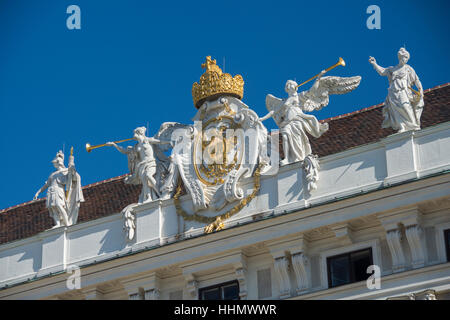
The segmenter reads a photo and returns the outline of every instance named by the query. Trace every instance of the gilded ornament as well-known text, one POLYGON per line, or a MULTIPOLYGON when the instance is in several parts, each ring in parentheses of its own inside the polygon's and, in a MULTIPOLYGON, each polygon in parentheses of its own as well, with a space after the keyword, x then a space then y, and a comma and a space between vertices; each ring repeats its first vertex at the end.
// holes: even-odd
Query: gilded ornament
POLYGON ((195 82, 193 85, 192 90, 193 101, 196 108, 198 108, 208 99, 213 99, 224 94, 236 97, 240 99, 243 97, 244 81, 241 75, 237 75, 233 77, 227 73, 223 73, 221 69, 217 66, 216 61, 211 59, 211 56, 207 56, 205 63, 202 64, 202 68, 206 69, 205 73, 200 78, 199 83, 195 82))

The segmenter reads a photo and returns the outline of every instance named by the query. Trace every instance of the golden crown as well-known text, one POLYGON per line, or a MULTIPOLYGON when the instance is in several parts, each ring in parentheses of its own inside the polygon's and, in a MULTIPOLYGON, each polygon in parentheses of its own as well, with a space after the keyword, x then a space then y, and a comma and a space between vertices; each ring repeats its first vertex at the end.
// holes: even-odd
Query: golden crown
POLYGON ((207 56, 205 63, 201 64, 202 68, 206 69, 205 73, 200 77, 200 81, 193 84, 192 91, 193 101, 196 108, 199 108, 205 100, 212 99, 224 94, 234 96, 240 99, 243 97, 243 93, 244 81, 241 75, 237 75, 233 77, 227 73, 223 73, 221 69, 216 64, 216 60, 212 60, 211 56, 207 56))

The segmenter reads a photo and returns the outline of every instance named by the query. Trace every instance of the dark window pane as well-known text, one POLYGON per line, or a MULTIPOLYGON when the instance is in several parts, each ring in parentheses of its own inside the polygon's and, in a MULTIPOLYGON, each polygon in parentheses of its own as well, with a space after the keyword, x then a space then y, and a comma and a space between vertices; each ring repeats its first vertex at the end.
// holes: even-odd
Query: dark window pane
POLYGON ((329 287, 333 287, 350 283, 366 280, 370 275, 366 273, 368 265, 372 265, 372 251, 371 248, 352 252, 328 258, 327 262, 329 283, 329 287))
POLYGON ((199 292, 199 299, 204 300, 239 300, 239 285, 237 281, 228 282, 224 283, 218 285, 200 289, 199 292))
POLYGON ((212 288, 214 289, 204 290, 203 293, 203 300, 221 300, 220 288, 212 288))
POLYGON ((348 256, 343 256, 339 257, 331 258, 329 259, 330 267, 330 275, 331 285, 332 287, 348 283, 350 282, 349 265, 349 261, 348 256))
POLYGON ((369 267, 372 263, 371 254, 371 250, 363 250, 365 251, 361 251, 354 253, 351 254, 351 260, 353 275, 353 280, 356 282, 366 280, 369 276, 366 271, 367 271, 368 265, 369 267))
POLYGON ((233 284, 228 286, 223 287, 223 299, 226 300, 238 300, 239 298, 239 289, 237 284, 233 284))

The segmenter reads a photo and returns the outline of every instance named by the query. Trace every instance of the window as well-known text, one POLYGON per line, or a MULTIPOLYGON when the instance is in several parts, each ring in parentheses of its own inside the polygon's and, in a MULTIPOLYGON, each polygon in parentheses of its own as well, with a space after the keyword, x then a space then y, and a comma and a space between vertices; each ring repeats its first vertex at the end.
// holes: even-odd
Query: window
POLYGON ((450 229, 448 229, 444 231, 444 235, 445 245, 446 251, 447 261, 450 262, 450 229))
POLYGON ((372 255, 372 250, 370 247, 369 249, 365 249, 329 257, 327 258, 328 280, 329 288, 334 287, 355 282, 366 280, 371 275, 367 274, 367 267, 373 264, 372 255))
POLYGON ((239 300, 239 285, 237 281, 234 281, 225 283, 201 289, 199 291, 199 299, 202 300, 239 300))

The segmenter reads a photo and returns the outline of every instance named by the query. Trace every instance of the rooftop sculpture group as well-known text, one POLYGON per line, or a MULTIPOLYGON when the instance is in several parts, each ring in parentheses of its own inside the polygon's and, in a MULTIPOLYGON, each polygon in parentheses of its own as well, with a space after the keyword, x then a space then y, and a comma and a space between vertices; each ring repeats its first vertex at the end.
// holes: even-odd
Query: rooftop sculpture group
MULTIPOLYGON (((347 93, 357 88, 361 80, 360 76, 347 77, 323 76, 330 70, 346 63, 340 58, 338 63, 299 85, 294 80, 287 80, 285 87, 288 97, 284 99, 277 98, 270 94, 266 98, 267 115, 260 117, 242 102, 244 81, 240 75, 232 76, 222 71, 210 56, 202 66, 205 70, 199 82, 193 84, 192 91, 194 105, 198 110, 192 125, 169 122, 163 123, 155 137, 146 137, 146 127, 135 128, 133 138, 96 146, 86 145, 88 151, 101 146, 112 146, 128 157, 129 174, 125 179, 125 183, 143 185, 138 203, 127 206, 123 211, 128 240, 133 239, 135 232, 133 208, 147 202, 173 198, 178 215, 186 221, 196 221, 205 225, 205 233, 223 228, 223 222, 237 213, 251 201, 259 191, 259 176, 277 174, 278 167, 295 162, 302 162, 309 193, 317 188, 319 177, 319 159, 312 152, 308 136, 318 138, 328 130, 328 124, 319 122, 315 116, 306 113, 322 109, 329 104, 329 95, 347 93), (272 117, 278 126, 285 158, 279 163, 278 135, 270 135, 262 122, 272 117), (191 196, 192 210, 187 213, 180 204, 179 199, 183 189, 191 196), (315 78, 315 82, 309 90, 297 92, 298 87, 315 78), (116 143, 135 139, 135 145, 124 148, 116 143), (247 183, 253 179, 253 189, 243 191, 243 181, 247 183), (216 212, 214 216, 201 214, 206 210, 216 212)), ((423 106, 423 92, 421 84, 413 69, 407 63, 410 54, 402 47, 398 53, 399 65, 385 69, 377 65, 374 57, 369 60, 379 74, 388 77, 390 85, 383 112, 384 116, 383 127, 391 127, 400 132, 420 129, 420 118, 423 106), (414 84, 419 91, 412 89, 414 84)), ((80 184, 80 178, 74 167, 72 154, 69 163, 69 168, 64 167, 62 154, 58 153, 58 157, 54 160, 57 171, 50 176, 49 181, 38 193, 50 186, 47 198, 47 206, 55 222, 55 226, 75 224, 79 206, 83 199, 80 184), (68 190, 68 195, 64 191, 64 185, 68 190)))

